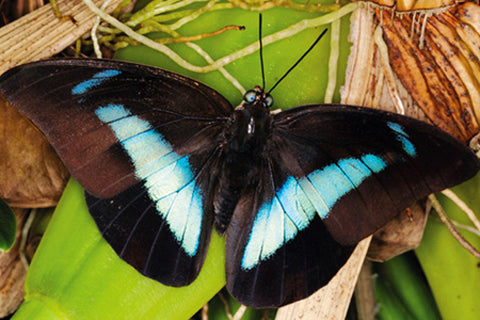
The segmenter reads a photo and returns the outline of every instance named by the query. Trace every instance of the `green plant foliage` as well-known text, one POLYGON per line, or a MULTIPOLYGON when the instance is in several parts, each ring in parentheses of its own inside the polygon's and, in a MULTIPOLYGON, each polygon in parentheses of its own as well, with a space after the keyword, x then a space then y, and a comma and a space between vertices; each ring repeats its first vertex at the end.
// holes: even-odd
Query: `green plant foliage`
MULTIPOLYGON (((274 108, 286 109, 299 105, 323 102, 328 76, 330 48, 330 30, 314 49, 275 90, 272 94, 274 98, 274 108)), ((239 9, 229 9, 204 14, 191 23, 184 26, 178 31, 182 34, 197 34, 202 31, 218 30, 225 25, 225 21, 232 25, 245 26, 244 31, 229 31, 217 36, 200 40, 195 42, 215 60, 219 59, 258 41, 259 13, 239 9)), ((235 106, 241 102, 243 93, 239 92, 234 86, 217 71, 203 74, 191 72, 177 65, 162 53, 140 45, 125 48, 116 52, 115 58, 123 60, 152 65, 183 74, 207 84, 221 93, 235 106)), ((264 48, 264 55, 267 91, 304 52, 325 28, 331 29, 331 24, 319 27, 307 29, 295 35, 269 45, 264 48)), ((262 84, 259 53, 256 51, 251 54, 241 58, 225 66, 226 70, 244 86, 247 90, 262 84)), ((263 12, 263 36, 267 36, 305 19, 318 17, 318 14, 299 12, 283 8, 274 8, 263 12)), ((351 45, 347 40, 349 19, 347 15, 341 20, 340 55, 338 64, 337 91, 333 101, 339 102, 338 88, 343 84, 347 60, 351 45)), ((192 49, 185 44, 179 43, 168 46, 186 60, 195 65, 206 65, 205 61, 192 49)), ((166 36, 160 33, 152 33, 150 37, 157 38, 166 36)))
POLYGON ((25 284, 25 301, 12 319, 116 319, 185 319, 190 317, 216 293, 224 284, 224 244, 217 235, 213 234, 210 245, 210 250, 203 269, 196 281, 188 287, 178 288, 168 287, 143 276, 118 257, 101 236, 87 210, 81 186, 72 180, 68 185, 59 203, 30 267, 25 284))
POLYGON ((377 276, 375 279, 375 296, 378 307, 376 318, 380 320, 393 319, 391 320, 410 319, 439 319, 440 315, 429 287, 426 281, 421 268, 415 256, 412 252, 408 252, 383 263, 375 263, 375 269, 377 276))
MULTIPOLYGON (((479 261, 474 257, 455 240, 444 225, 434 214, 429 219, 421 245, 415 251, 431 288, 443 319, 477 319, 480 312, 480 306, 478 298, 480 290, 480 282, 479 261)), ((473 179, 451 189, 476 212, 480 212, 479 192, 480 188, 480 174, 473 179)), ((452 202, 442 195, 438 195, 438 199, 451 219, 465 225, 471 225, 462 211, 452 202)), ((480 248, 480 236, 460 229, 465 238, 473 244, 476 248, 480 248)))
POLYGON ((0 250, 9 250, 13 245, 15 241, 16 233, 16 219, 15 215, 13 211, 6 202, 0 199, 0 250))

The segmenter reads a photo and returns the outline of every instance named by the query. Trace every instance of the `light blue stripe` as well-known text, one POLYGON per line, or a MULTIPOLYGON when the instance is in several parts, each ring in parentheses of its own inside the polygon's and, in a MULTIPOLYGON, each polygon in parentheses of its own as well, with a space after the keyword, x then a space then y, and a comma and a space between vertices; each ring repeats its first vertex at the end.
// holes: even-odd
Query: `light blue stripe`
POLYGON ((112 104, 98 108, 95 112, 98 118, 110 126, 116 137, 131 159, 135 169, 135 175, 138 180, 143 181, 145 187, 151 200, 155 202, 157 211, 167 223, 174 236, 188 255, 193 256, 197 253, 201 230, 203 213, 201 196, 196 187, 194 177, 187 156, 181 157, 173 151, 172 146, 145 120, 133 115, 123 105, 112 104))
POLYGON ((345 195, 357 187, 373 173, 378 173, 386 168, 386 163, 381 157, 371 154, 366 154, 358 158, 348 158, 342 159, 335 163, 314 171, 305 177, 298 178, 288 177, 282 186, 277 190, 274 199, 262 205, 254 220, 249 238, 243 254, 241 266, 244 270, 250 270, 260 262, 268 259, 283 245, 294 238, 299 232, 307 227, 317 214, 323 219, 327 218, 334 205, 345 195))
POLYGON ((340 169, 337 164, 333 164, 323 168, 322 170, 317 170, 308 175, 309 180, 311 181, 314 186, 316 190, 318 190, 330 210, 338 199, 348 192, 353 189, 354 186, 340 169))
POLYGON ((408 136, 401 125, 397 123, 391 122, 387 122, 388 127, 392 130, 394 131, 398 134, 404 135, 404 136, 408 137, 408 136))
MULTIPOLYGON (((294 178, 290 176, 279 191, 276 197, 279 201, 283 210, 286 215, 288 220, 291 220, 295 227, 300 230, 308 226, 308 222, 312 217, 307 216, 307 212, 305 212, 303 206, 299 205, 304 202, 310 204, 308 199, 301 188, 299 187, 298 183, 294 178), (290 195, 295 194, 298 201, 290 195)), ((312 206, 309 211, 312 211, 312 206)))
POLYGON ((86 80, 73 87, 71 91, 73 95, 78 95, 83 94, 94 88, 98 86, 110 78, 111 78, 120 74, 121 74, 121 71, 117 70, 110 69, 108 70, 102 71, 93 75, 91 79, 86 80))
POLYGON ((341 169, 348 177, 353 184, 357 187, 362 183, 364 179, 372 174, 369 168, 359 159, 348 158, 346 159, 342 159, 338 161, 338 165, 341 169))
POLYGON ((131 115, 129 111, 125 109, 123 105, 115 104, 110 104, 105 107, 99 107, 95 112, 96 116, 103 122, 108 123, 124 118, 131 115))
POLYGON ((181 158, 179 155, 174 152, 170 152, 162 156, 160 156, 156 159, 147 164, 142 167, 138 168, 137 173, 138 175, 146 178, 152 175, 177 161, 181 158))
MULTIPOLYGON (((262 247, 267 237, 265 233, 266 226, 268 218, 272 205, 271 201, 270 203, 263 205, 258 212, 255 218, 247 245, 245 247, 244 254, 242 258, 242 269, 248 270, 254 267, 261 259, 262 247)), ((272 241, 272 245, 276 243, 272 241)), ((273 254, 275 250, 270 253, 273 254)))
POLYGON ((368 166, 370 170, 371 170, 376 173, 380 172, 385 169, 387 165, 385 161, 380 157, 372 154, 368 154, 361 157, 362 162, 368 166))
MULTIPOLYGON (((330 209, 323 198, 319 190, 315 189, 315 188, 307 176, 306 178, 302 178, 297 180, 299 185, 300 185, 302 190, 309 200, 314 210, 313 212, 317 212, 321 217, 327 215, 330 209)), ((301 205, 304 205, 302 201, 301 205)))
POLYGON ((387 123, 387 124, 391 130, 395 132, 397 140, 401 142, 402 143, 402 147, 410 156, 415 157, 416 155, 416 150, 414 146, 409 139, 409 135, 405 132, 402 126, 396 123, 390 122, 387 123))
MULTIPOLYGON (((164 158, 168 154, 172 153, 172 151, 168 144, 155 130, 147 128, 142 128, 142 124, 138 125, 139 133, 135 129, 126 127, 119 129, 124 133, 121 135, 130 136, 121 142, 121 143, 125 150, 129 150, 133 154, 135 154, 135 163, 139 175, 144 168, 152 163, 156 163, 160 165, 156 169, 160 169, 170 162, 165 164, 159 160, 164 158), (149 145, 153 145, 158 146, 155 148, 145 148, 149 145), (149 131, 140 131, 144 129, 149 131)), ((133 127, 137 125, 136 121, 127 121, 133 127)), ((147 174, 142 174, 142 177, 146 177, 147 174)), ((117 136, 120 140, 120 136, 117 136)))
POLYGON ((260 259, 265 260, 278 249, 278 243, 285 243, 284 235, 285 233, 284 229, 285 227, 285 215, 279 214, 275 214, 283 211, 278 199, 275 198, 272 205, 268 218, 268 222, 266 225, 265 236, 263 239, 262 249, 260 259))

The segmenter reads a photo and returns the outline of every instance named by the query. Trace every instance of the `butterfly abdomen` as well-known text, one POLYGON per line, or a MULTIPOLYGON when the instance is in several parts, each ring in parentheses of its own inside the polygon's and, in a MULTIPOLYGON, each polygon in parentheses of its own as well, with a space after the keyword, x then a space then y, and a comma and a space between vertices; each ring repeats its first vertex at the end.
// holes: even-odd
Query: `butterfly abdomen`
POLYGON ((215 225, 218 233, 223 234, 228 226, 235 208, 246 186, 254 180, 258 176, 257 172, 260 165, 266 142, 269 136, 271 120, 267 110, 260 105, 254 104, 248 104, 246 108, 242 108, 237 110, 232 114, 230 124, 225 130, 225 142, 222 156, 223 159, 214 199, 215 225))

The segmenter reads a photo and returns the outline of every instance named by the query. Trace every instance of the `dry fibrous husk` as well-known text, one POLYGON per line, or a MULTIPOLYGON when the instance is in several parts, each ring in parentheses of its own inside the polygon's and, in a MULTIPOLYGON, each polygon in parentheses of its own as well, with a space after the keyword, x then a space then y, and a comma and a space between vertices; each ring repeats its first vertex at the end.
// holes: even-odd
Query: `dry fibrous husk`
POLYGON ((411 11, 442 8, 449 6, 454 5, 456 1, 454 0, 403 0, 399 1, 391 0, 369 0, 367 1, 379 5, 380 7, 384 7, 393 8, 397 11, 411 11))
POLYGON ((479 33, 474 28, 480 29, 480 23, 466 13, 480 8, 474 4, 466 3, 461 5, 448 7, 439 11, 399 13, 372 7, 367 5, 357 10, 352 16, 351 40, 355 43, 350 57, 346 83, 342 91, 342 99, 344 103, 352 103, 399 112, 430 122, 461 140, 466 141, 479 132, 478 122, 480 115, 480 68, 478 50, 479 33))
MULTIPOLYGON (((84 4, 82 0, 57 0, 56 3, 61 14, 72 17, 75 21, 58 19, 55 15, 50 3, 8 24, 0 29, 0 74, 15 66, 20 64, 47 58, 59 53, 73 43, 91 29, 96 20, 96 15, 84 4)), ((122 0, 111 0, 105 10, 109 14, 122 0)), ((95 5, 101 5, 102 0, 94 0, 95 5)))

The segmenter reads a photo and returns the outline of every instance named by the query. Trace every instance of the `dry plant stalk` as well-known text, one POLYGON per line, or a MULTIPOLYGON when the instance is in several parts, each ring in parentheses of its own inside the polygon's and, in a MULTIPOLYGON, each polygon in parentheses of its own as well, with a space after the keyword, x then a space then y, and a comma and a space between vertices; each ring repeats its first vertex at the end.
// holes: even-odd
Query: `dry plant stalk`
POLYGON ((277 313, 276 320, 324 319, 325 320, 344 319, 347 313, 349 304, 364 260, 372 237, 368 237, 360 242, 345 265, 340 270, 334 278, 330 281, 328 285, 322 288, 308 298, 280 308, 277 313))
MULTIPOLYGON (((1 28, 0 31, 0 74, 17 65, 50 57, 60 52, 71 44, 77 39, 90 30, 94 23, 96 17, 81 0, 58 0, 57 3, 62 14, 71 16, 78 22, 75 24, 70 21, 61 21, 56 18, 50 4, 44 6, 1 28)), ((122 1, 118 0, 113 0, 105 10, 106 12, 110 12, 122 1)), ((95 4, 101 4, 103 1, 96 0, 95 4)))

